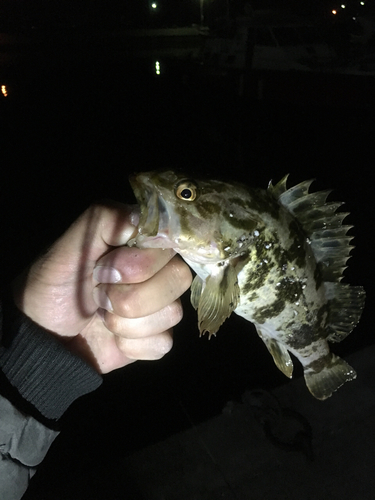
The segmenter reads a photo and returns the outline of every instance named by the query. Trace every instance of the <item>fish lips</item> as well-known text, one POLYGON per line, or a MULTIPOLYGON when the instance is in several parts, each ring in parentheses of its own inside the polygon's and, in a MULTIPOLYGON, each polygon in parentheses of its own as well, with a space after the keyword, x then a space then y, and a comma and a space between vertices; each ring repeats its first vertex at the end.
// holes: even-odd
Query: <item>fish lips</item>
POLYGON ((162 197, 158 194, 156 190, 149 182, 149 177, 144 174, 136 174, 129 177, 129 181, 134 193, 140 208, 140 218, 138 230, 141 235, 149 237, 157 236, 159 232, 167 233, 168 229, 169 217, 166 205, 162 197))

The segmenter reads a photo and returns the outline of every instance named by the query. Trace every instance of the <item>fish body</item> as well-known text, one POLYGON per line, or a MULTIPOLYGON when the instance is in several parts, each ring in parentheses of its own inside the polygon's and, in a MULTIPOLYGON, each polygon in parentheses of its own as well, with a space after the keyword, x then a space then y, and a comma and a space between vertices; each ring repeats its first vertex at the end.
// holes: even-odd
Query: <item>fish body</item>
POLYGON ((138 236, 128 244, 144 248, 174 248, 196 273, 191 289, 191 302, 198 312, 199 333, 215 334, 223 322, 234 312, 252 323, 271 354, 277 367, 288 377, 292 377, 293 367, 291 352, 303 365, 306 384, 312 394, 319 399, 325 399, 344 383, 357 377, 355 371, 343 360, 330 352, 328 341, 339 342, 349 334, 359 321, 364 304, 365 293, 362 287, 351 287, 340 282, 352 247, 347 232, 352 226, 343 225, 343 220, 349 214, 336 211, 342 203, 326 201, 329 191, 309 193, 310 181, 305 181, 287 190, 285 176, 277 185, 269 184, 268 189, 253 189, 237 183, 214 180, 197 180, 173 171, 142 173, 132 176, 130 181, 141 210, 138 236))

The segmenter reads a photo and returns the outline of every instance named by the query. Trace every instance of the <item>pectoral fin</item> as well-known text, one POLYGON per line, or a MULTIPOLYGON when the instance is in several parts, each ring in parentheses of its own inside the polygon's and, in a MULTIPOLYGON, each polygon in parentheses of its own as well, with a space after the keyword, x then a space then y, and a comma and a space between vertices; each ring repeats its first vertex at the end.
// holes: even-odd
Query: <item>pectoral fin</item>
POLYGON ((217 332, 221 325, 230 315, 237 306, 239 302, 240 294, 237 278, 237 273, 235 267, 230 264, 219 267, 216 273, 209 276, 206 280, 204 288, 202 282, 194 280, 191 300, 194 307, 197 303, 198 293, 200 294, 198 305, 198 324, 201 335, 208 331, 210 337, 217 332))
POLYGON ((191 295, 190 297, 191 303, 195 310, 197 310, 199 305, 199 301, 202 293, 203 287, 203 280, 197 275, 196 275, 192 283, 191 288, 191 295))
POLYGON ((258 335, 260 336, 273 358, 276 365, 279 369, 285 375, 289 378, 292 378, 293 368, 293 362, 288 351, 284 345, 272 338, 265 334, 263 334, 261 330, 257 328, 258 335))

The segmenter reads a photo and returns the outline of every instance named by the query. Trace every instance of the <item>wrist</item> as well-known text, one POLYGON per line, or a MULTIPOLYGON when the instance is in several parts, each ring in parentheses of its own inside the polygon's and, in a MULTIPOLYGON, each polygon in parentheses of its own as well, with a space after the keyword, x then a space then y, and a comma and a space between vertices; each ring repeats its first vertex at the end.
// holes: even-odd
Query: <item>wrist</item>
POLYGON ((101 376, 89 365, 79 357, 70 352, 49 332, 33 321, 15 307, 11 307, 9 299, 2 302, 1 313, 3 337, 0 349, 0 368, 14 390, 26 403, 27 407, 31 407, 35 409, 36 418, 41 417, 48 420, 55 421, 59 419, 75 399, 96 389, 102 382, 101 376))

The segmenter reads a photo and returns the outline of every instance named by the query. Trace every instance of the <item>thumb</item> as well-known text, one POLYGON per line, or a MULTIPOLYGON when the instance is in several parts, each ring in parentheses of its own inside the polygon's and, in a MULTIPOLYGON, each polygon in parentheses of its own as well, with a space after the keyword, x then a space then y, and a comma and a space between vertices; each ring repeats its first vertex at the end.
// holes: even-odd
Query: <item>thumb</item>
MULTIPOLYGON (((81 275, 91 271, 98 259, 114 247, 125 245, 137 232, 137 226, 139 219, 138 205, 127 205, 115 202, 106 203, 93 205, 86 210, 55 243, 47 253, 48 258, 54 261, 55 265, 59 262, 71 274, 79 271, 81 275)), ((58 265, 60 277, 62 269, 58 265)))
MULTIPOLYGON (((17 306, 32 319, 48 329, 59 332, 65 330, 60 324, 56 325, 58 316, 64 324, 68 315, 73 326, 82 320, 86 320, 97 308, 92 296, 93 282, 93 270, 98 259, 115 246, 125 245, 137 230, 136 225, 139 219, 137 206, 125 205, 113 202, 92 205, 74 222, 60 238, 23 273, 15 281, 13 287, 14 296, 17 306)), ((71 330, 77 329, 72 326, 71 330)))

